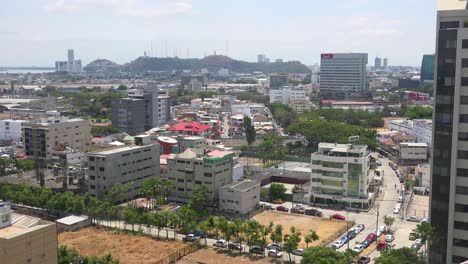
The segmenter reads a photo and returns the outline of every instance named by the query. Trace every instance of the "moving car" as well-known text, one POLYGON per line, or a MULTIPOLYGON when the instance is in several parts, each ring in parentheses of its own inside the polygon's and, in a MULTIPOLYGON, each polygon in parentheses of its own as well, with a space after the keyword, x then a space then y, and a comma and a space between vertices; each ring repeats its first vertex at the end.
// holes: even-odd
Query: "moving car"
POLYGON ((338 214, 334 214, 330 217, 333 219, 338 220, 346 220, 345 216, 338 214))
POLYGON ((276 258, 280 258, 282 257, 282 253, 281 251, 273 250, 275 249, 270 249, 268 252, 268 256, 276 258))
POLYGON ((389 245, 387 242, 383 241, 382 241, 378 243, 376 249, 380 251, 383 250, 385 250, 389 245))
POLYGON ((421 220, 419 217, 415 216, 410 216, 405 220, 412 222, 420 222, 421 220))
POLYGON ((267 248, 268 250, 272 249, 280 251, 282 251, 282 245, 278 243, 272 243, 268 245, 267 244, 267 248))
POLYGON ((305 250, 301 248, 297 248, 299 249, 294 250, 291 254, 298 256, 302 256, 304 251, 305 250))
POLYGON ((285 212, 289 212, 289 209, 283 206, 277 206, 276 209, 278 211, 285 212))
POLYGON ((324 214, 320 211, 316 209, 310 208, 312 209, 306 209, 304 212, 304 214, 312 216, 322 217, 323 215, 324 214))
POLYGON ((341 248, 344 244, 345 243, 341 240, 339 240, 335 242, 332 246, 332 248, 337 249, 341 248))
POLYGON ((365 228, 365 225, 364 224, 361 224, 357 225, 357 226, 353 228, 354 232, 357 234, 361 233, 365 228))
POLYGON ((385 242, 391 242, 396 238, 391 234, 389 234, 385 236, 385 242))
POLYGON ((217 247, 226 248, 228 246, 228 242, 227 241, 223 239, 221 239, 217 240, 217 241, 213 243, 213 246, 217 247))
POLYGON ((358 252, 356 253, 360 253, 364 250, 364 246, 362 244, 358 244, 354 246, 353 251, 358 252))
POLYGON ((199 238, 197 237, 193 234, 190 234, 186 235, 183 239, 183 241, 188 242, 193 242, 198 240, 199 238))
POLYGON ((264 254, 264 248, 259 246, 252 246, 250 247, 249 248, 249 253, 262 254, 264 254))

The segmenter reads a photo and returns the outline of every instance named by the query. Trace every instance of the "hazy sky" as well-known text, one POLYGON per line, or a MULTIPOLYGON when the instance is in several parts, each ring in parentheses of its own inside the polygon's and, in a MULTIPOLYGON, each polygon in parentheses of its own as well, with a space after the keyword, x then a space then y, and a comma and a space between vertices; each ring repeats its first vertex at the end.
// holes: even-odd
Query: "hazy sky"
POLYGON ((430 0, 146 0, 0 0, 0 66, 53 66, 55 60, 66 60, 68 47, 75 49, 75 57, 83 60, 84 65, 97 58, 105 58, 120 63, 128 62, 143 54, 145 50, 151 53, 151 40, 154 56, 165 56, 165 42, 168 55, 173 56, 176 48, 181 58, 186 58, 188 47, 190 57, 202 57, 206 54, 226 54, 226 40, 229 40, 228 53, 230 57, 255 62, 257 53, 265 53, 270 59, 299 60, 307 64, 317 63, 322 52, 369 52, 369 64, 373 64, 374 56, 389 57, 389 65, 420 65, 423 54, 434 53, 435 39, 436 1, 430 0))

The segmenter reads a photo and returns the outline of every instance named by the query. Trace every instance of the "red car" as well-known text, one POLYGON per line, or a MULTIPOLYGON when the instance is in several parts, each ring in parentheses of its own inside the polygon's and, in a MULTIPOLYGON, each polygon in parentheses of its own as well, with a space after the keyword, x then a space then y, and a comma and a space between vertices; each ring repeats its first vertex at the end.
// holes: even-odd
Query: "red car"
POLYGON ((289 212, 289 209, 283 206, 280 206, 276 207, 277 212, 278 211, 285 212, 289 212))
POLYGON ((338 220, 346 220, 345 216, 338 214, 334 214, 330 217, 333 219, 338 220))
POLYGON ((380 250, 385 250, 389 245, 387 242, 383 241, 381 242, 379 242, 377 246, 377 250, 382 251, 380 250))
POLYGON ((377 237, 378 236, 374 233, 370 233, 366 238, 367 241, 372 242, 376 241, 377 237))

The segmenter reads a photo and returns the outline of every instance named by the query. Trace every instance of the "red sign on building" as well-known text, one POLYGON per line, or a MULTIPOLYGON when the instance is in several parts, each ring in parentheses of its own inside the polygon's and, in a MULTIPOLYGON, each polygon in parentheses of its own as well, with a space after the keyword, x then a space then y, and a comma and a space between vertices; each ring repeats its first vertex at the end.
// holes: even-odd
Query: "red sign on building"
POLYGON ((321 59, 332 59, 333 58, 333 54, 321 54, 321 59))

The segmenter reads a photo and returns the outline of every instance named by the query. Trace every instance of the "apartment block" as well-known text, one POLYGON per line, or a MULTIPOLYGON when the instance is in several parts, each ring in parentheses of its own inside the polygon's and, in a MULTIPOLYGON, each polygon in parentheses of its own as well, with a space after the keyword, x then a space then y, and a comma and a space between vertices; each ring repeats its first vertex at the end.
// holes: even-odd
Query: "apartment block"
POLYGON ((269 94, 270 96, 270 103, 275 103, 290 104, 290 100, 306 99, 308 98, 306 90, 302 89, 295 88, 289 87, 285 86, 287 87, 283 87, 276 89, 271 89, 269 94))
POLYGON ((275 89, 283 87, 288 85, 289 78, 288 74, 278 73, 273 73, 268 76, 268 80, 269 88, 271 89, 275 89))
POLYGON ((416 119, 412 120, 402 119, 398 119, 394 120, 390 120, 388 123, 388 129, 392 131, 398 131, 416 137, 416 142, 421 143, 426 143, 429 148, 431 147, 432 139, 432 120, 428 119, 416 119))
POLYGON ((198 185, 203 185, 207 187, 208 191, 206 195, 209 205, 216 206, 219 200, 219 188, 232 182, 233 168, 234 164, 233 157, 233 152, 227 151, 220 151, 216 150, 208 153, 204 149, 200 150, 194 149, 188 149, 181 154, 168 157, 167 161, 168 171, 168 178, 172 185, 173 190, 171 191, 169 199, 174 201, 185 202, 191 200, 193 188, 198 185))
POLYGON ((399 164, 412 164, 410 163, 417 164, 426 161, 428 156, 428 148, 426 143, 409 143, 404 142, 406 143, 400 143, 398 146, 399 158, 399 164))
POLYGON ((260 201, 260 183, 256 181, 248 180, 243 181, 235 182, 228 184, 224 186, 219 189, 219 207, 220 211, 231 213, 240 214, 246 214, 254 210, 258 205, 260 201))
POLYGON ((141 183, 146 179, 160 176, 160 148, 159 144, 151 144, 149 145, 140 145, 123 147, 88 153, 88 193, 96 197, 103 197, 109 189, 116 184, 132 184, 132 188, 126 193, 128 200, 140 194, 141 183))
POLYGON ((186 75, 181 77, 181 87, 183 90, 192 91, 201 91, 205 85, 205 81, 204 76, 198 75, 186 75))
POLYGON ((58 117, 52 117, 47 119, 43 119, 36 122, 24 123, 22 131, 22 139, 26 156, 31 157, 43 158, 48 159, 52 158, 54 151, 60 146, 65 146, 71 149, 83 152, 87 152, 91 139, 91 128, 89 120, 77 119, 69 119, 58 117))
POLYGON ((0 120, 0 140, 11 140, 18 141, 21 139, 22 135, 22 128, 23 124, 29 122, 25 120, 18 120, 6 119, 4 120, 0 120))
POLYGON ((366 146, 360 145, 345 144, 325 143, 319 143, 318 151, 311 155, 312 164, 310 202, 314 204, 340 204, 347 207, 366 209, 371 206, 373 196, 368 190, 371 179, 369 175, 370 161, 370 154, 366 146))
POLYGON ((30 264, 56 264, 58 260, 57 255, 58 242, 57 237, 56 224, 51 222, 41 220, 39 218, 13 213, 9 204, 5 203, 0 200, 0 263, 5 264, 32 263, 30 264))

